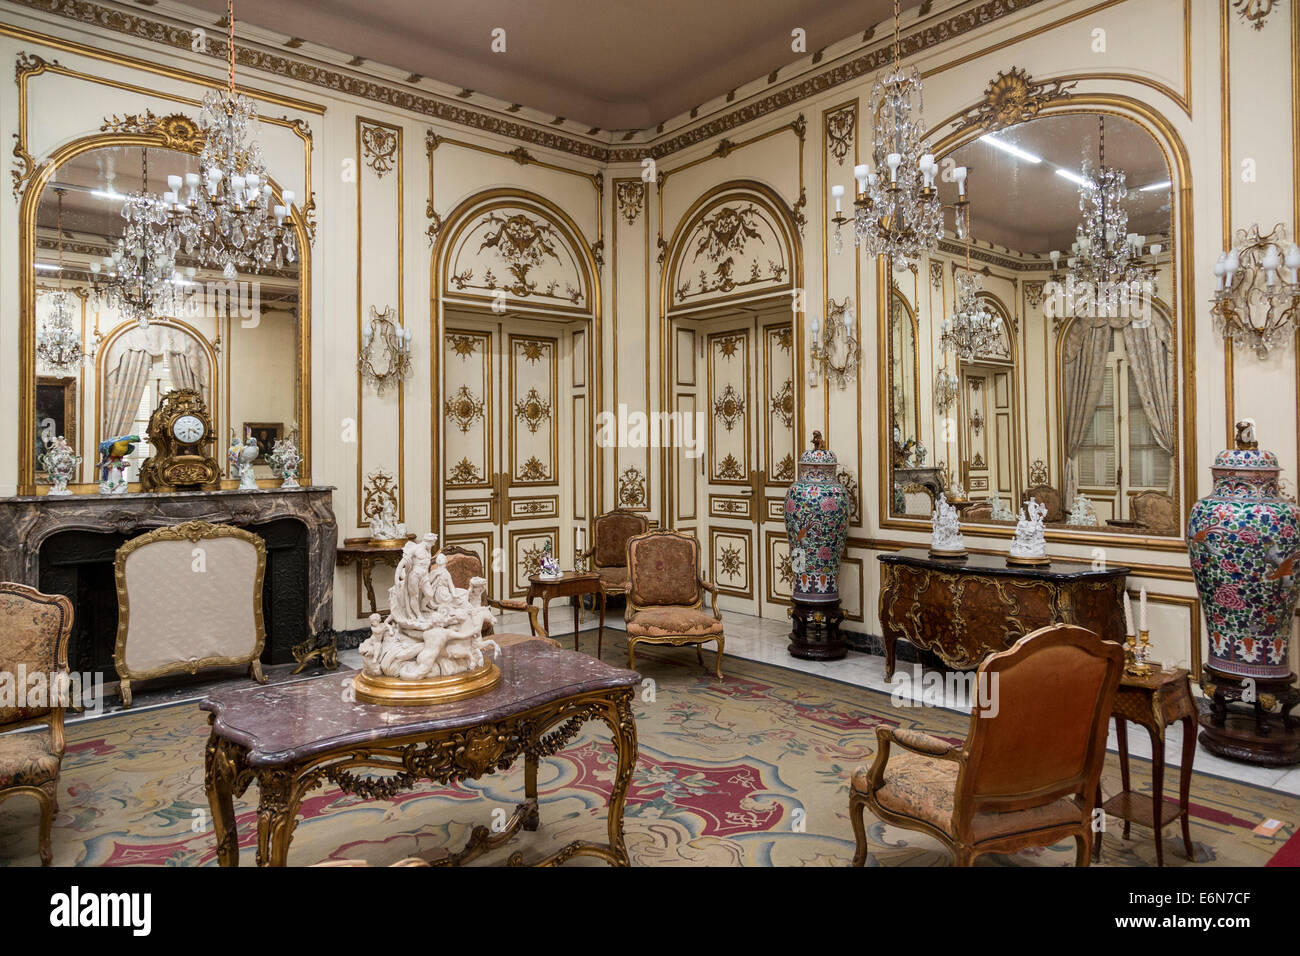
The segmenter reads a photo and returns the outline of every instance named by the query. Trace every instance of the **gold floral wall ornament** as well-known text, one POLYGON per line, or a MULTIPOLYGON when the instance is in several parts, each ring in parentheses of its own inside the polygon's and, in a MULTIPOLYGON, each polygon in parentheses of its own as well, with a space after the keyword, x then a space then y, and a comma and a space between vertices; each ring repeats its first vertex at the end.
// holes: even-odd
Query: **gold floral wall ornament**
POLYGON ((547 480, 550 476, 549 467, 535 456, 531 457, 521 465, 516 476, 518 480, 529 482, 538 482, 547 480))
POLYGON ((859 485, 853 473, 847 469, 841 468, 836 473, 836 478, 848 494, 851 502, 851 508, 850 517, 851 523, 861 523, 861 499, 859 485))
POLYGON ((1050 479, 1046 463, 1041 459, 1035 459, 1030 465, 1028 471, 1028 479, 1031 486, 1048 484, 1050 479))
POLYGON ((520 354, 531 364, 535 364, 545 358, 551 343, 533 339, 521 339, 516 342, 520 354))
POLYGON ((445 412, 463 433, 467 433, 474 422, 482 420, 484 413, 484 401, 472 393, 466 385, 461 385, 455 394, 445 402, 445 412))
POLYGON ((980 435, 983 429, 985 422, 982 414, 977 408, 970 416, 969 422, 972 433, 976 436, 980 435))
POLYGON ((412 372, 412 331, 402 326, 394 308, 388 307, 381 313, 372 305, 368 321, 363 325, 361 347, 357 364, 364 380, 375 387, 380 395, 389 387, 400 383, 412 372))
POLYGON ((791 558, 788 553, 782 555, 778 558, 776 568, 779 581, 783 584, 788 585, 792 585, 794 580, 794 575, 791 558))
POLYGON ((619 475, 618 490, 618 502, 620 507, 629 508, 643 507, 646 503, 645 475, 637 468, 630 466, 619 475))
POLYGON ((362 123, 361 128, 361 136, 364 160, 381 180, 384 175, 393 170, 397 156, 398 142, 398 130, 387 126, 373 125, 362 123))
POLYGON ((751 203, 745 207, 724 206, 702 220, 703 233, 697 241, 693 259, 698 259, 702 253, 712 262, 717 262, 727 253, 743 254, 749 241, 756 238, 762 244, 762 236, 754 221, 761 219, 759 210, 751 203))
POLYGON ((738 460, 732 454, 728 454, 719 464, 716 473, 715 477, 719 479, 730 480, 743 480, 746 476, 738 460))
POLYGON ((1233 5, 1244 22, 1248 23, 1254 30, 1261 30, 1267 19, 1278 4, 1276 0, 1233 0, 1233 5))
POLYGON ((537 389, 533 386, 524 397, 515 402, 515 415, 524 422, 531 433, 536 433, 543 423, 550 419, 552 410, 550 402, 542 398, 537 389))
POLYGON ((1000 71, 984 90, 984 101, 965 111, 956 122, 959 127, 973 127, 988 131, 999 129, 1025 122, 1034 117, 1049 102, 1070 97, 1076 82, 1050 81, 1037 82, 1023 69, 1014 67, 1007 71, 1000 71))
POLYGON ((941 261, 935 260, 929 261, 929 273, 931 285, 933 289, 938 290, 942 289, 943 275, 943 265, 941 261))
POLYGON ((520 555, 524 576, 530 576, 539 572, 541 559, 551 554, 550 540, 546 540, 542 544, 526 548, 520 555))
POLYGON ((715 419, 721 422, 728 431, 732 431, 738 422, 743 418, 745 410, 745 401, 732 384, 728 383, 720 394, 714 399, 713 408, 715 419))
POLYGON ((732 578, 736 578, 742 576, 744 565, 742 553, 739 547, 732 545, 725 545, 719 554, 719 569, 722 575, 732 578))
POLYGON ((183 114, 177 113, 158 116, 147 110, 142 114, 111 115, 100 127, 101 132, 153 135, 160 137, 162 147, 180 151, 197 152, 203 147, 204 137, 197 122, 183 114))
POLYGON ((842 165, 853 146, 856 123, 856 105, 849 105, 828 115, 826 119, 826 131, 828 147, 837 164, 842 165))
POLYGON ((375 519, 386 514, 394 516, 399 512, 399 499, 396 479, 393 473, 381 468, 376 468, 367 474, 366 484, 363 490, 362 507, 362 523, 368 525, 375 519))
POLYGON ((1038 308, 1044 300, 1045 289, 1045 285, 1044 281, 1034 280, 1025 282, 1025 299, 1027 304, 1032 308, 1038 308))
POLYGON ((620 213, 629 225, 634 224, 640 213, 645 196, 646 187, 643 181, 635 180, 617 181, 616 188, 616 202, 620 213))
POLYGON ((453 466, 446 481, 451 485, 474 485, 483 483, 482 475, 477 466, 467 458, 463 458, 453 466))
POLYGON ((457 334, 453 334, 447 338, 452 347, 454 353, 463 360, 468 360, 475 353, 478 343, 477 337, 473 336, 457 334))
POLYGON ((716 343, 719 353, 725 358, 729 360, 736 354, 740 346, 744 344, 746 340, 745 334, 741 333, 720 337, 716 343))
POLYGON ((551 280, 545 287, 539 288, 538 280, 531 278, 529 273, 550 259, 563 264, 557 245, 563 244, 559 233, 554 225, 544 220, 533 218, 519 211, 503 215, 490 211, 479 223, 483 238, 478 250, 493 249, 500 257, 514 281, 499 279, 489 271, 484 278, 485 287, 491 290, 501 289, 519 297, 538 295, 567 298, 579 305, 582 299, 582 291, 566 282, 564 295, 559 297, 560 280, 551 280))
POLYGON ((785 426, 790 427, 793 422, 795 407, 794 393, 791 379, 787 379, 769 400, 771 413, 782 422, 785 426))
POLYGON ((776 466, 772 477, 774 481, 781 482, 794 481, 796 474, 795 463, 792 454, 786 454, 776 466))

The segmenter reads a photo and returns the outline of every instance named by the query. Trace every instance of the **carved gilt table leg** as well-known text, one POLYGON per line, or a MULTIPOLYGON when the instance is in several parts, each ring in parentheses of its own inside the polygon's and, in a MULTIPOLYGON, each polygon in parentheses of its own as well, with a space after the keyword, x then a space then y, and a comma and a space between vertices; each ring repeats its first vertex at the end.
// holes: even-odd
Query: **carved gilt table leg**
POLYGON ((239 849, 233 801, 238 758, 231 745, 212 734, 205 748, 205 786, 212 815, 219 865, 225 867, 239 865, 239 849))
POLYGON ((260 772, 257 777, 259 794, 258 815, 258 840, 257 863, 258 867, 271 866, 282 867, 286 865, 287 854, 297 820, 298 805, 301 794, 296 781, 296 774, 291 770, 274 769, 260 772))

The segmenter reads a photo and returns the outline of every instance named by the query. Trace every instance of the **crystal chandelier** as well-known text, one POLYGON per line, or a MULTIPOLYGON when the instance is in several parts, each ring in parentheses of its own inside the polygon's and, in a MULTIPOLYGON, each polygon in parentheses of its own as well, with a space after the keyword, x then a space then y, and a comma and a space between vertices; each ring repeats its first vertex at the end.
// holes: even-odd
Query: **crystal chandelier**
POLYGON ((62 213, 63 189, 55 189, 57 205, 57 241, 59 277, 56 290, 46 298, 50 303, 50 309, 45 320, 39 324, 36 335, 36 351, 41 361, 49 368, 62 371, 70 370, 81 362, 83 353, 80 335, 74 324, 74 315, 68 294, 62 287, 63 270, 62 213))
POLYGON ((1270 349, 1287 343, 1300 325, 1300 246, 1288 242, 1285 226, 1279 222, 1269 234, 1261 235, 1258 225, 1237 231, 1235 248, 1221 253, 1213 269, 1216 280, 1216 289, 1211 310, 1216 330, 1225 338, 1252 347, 1261 360, 1266 358, 1270 349))
MULTIPOLYGON (((942 208, 935 183, 939 167, 930 149, 923 113, 922 84, 918 68, 903 69, 900 64, 900 33, 899 2, 894 0, 893 68, 877 80, 872 91, 871 114, 874 118, 873 157, 875 171, 866 163, 853 167, 857 187, 853 218, 855 243, 870 253, 904 261, 914 259, 935 247, 943 231, 942 208)), ((836 252, 840 250, 839 225, 845 221, 838 204, 844 189, 835 186, 836 206, 836 252)), ((965 199, 963 167, 958 182, 962 203, 965 199)), ((965 230, 959 214, 959 230, 965 230)))
POLYGON ((1091 172, 1085 164, 1079 191, 1079 205, 1082 216, 1067 264, 1070 278, 1077 285, 1086 284, 1095 289, 1099 301, 1111 300, 1121 287, 1133 288, 1135 284, 1150 282, 1149 293, 1155 295, 1156 259, 1162 248, 1160 244, 1151 244, 1151 261, 1142 259, 1147 237, 1128 231, 1128 214, 1125 203, 1128 194, 1125 171, 1106 166, 1104 155, 1104 116, 1099 118, 1099 152, 1097 170, 1091 172))
POLYGON ((946 414, 957 399, 959 386, 959 381, 956 375, 948 369, 945 355, 945 364, 937 371, 934 383, 934 398, 936 409, 941 415, 946 414))
POLYGON ((982 279, 968 269, 956 277, 956 299, 952 316, 945 319, 941 326, 940 350, 945 353, 950 351, 955 353, 960 361, 973 362, 978 356, 994 351, 998 344, 1001 330, 1001 317, 990 312, 978 294, 982 289, 982 279))
POLYGON ((211 90, 204 96, 199 123, 204 144, 199 157, 201 173, 168 176, 168 191, 163 195, 180 248, 207 266, 221 268, 225 279, 235 279, 239 269, 262 270, 272 265, 277 269, 297 259, 297 242, 289 215, 295 194, 290 190, 282 191, 283 204, 272 204, 272 191, 258 141, 251 136, 257 121, 256 103, 236 90, 233 0, 228 0, 228 88, 224 91, 211 90))
POLYGON ((112 253, 100 262, 91 262, 92 285, 97 305, 101 303, 120 312, 124 318, 143 328, 152 320, 173 311, 176 305, 175 277, 177 248, 175 235, 167 228, 168 214, 164 204, 148 192, 148 149, 142 149, 142 190, 128 195, 121 212, 126 226, 112 253))

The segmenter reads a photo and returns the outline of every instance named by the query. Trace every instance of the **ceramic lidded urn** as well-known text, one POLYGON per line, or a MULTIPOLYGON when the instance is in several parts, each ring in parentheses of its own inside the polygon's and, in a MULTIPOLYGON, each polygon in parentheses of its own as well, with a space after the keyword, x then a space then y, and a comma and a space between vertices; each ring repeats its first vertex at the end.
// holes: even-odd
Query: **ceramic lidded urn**
POLYGON ((811 449, 802 454, 798 463, 796 480, 790 485, 785 498, 784 510, 794 579, 794 600, 809 602, 838 602, 838 579, 840 559, 845 544, 852 504, 848 493, 836 477, 837 458, 825 445, 820 431, 814 431, 811 449))
POLYGON ((1214 490, 1193 505, 1187 528, 1189 558, 1209 627, 1209 668, 1221 674, 1240 678, 1287 679, 1290 673, 1288 655, 1291 626, 1298 595, 1294 564, 1300 552, 1300 507, 1280 495, 1278 460, 1273 453, 1258 449, 1251 420, 1236 425, 1236 448, 1219 452, 1212 468, 1214 490))

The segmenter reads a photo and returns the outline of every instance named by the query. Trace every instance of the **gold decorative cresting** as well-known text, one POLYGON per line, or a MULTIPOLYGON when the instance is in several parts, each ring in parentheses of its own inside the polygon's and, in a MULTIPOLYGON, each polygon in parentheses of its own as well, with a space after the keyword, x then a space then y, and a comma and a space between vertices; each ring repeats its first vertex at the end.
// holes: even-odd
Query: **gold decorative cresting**
POLYGON ((465 699, 487 692, 498 685, 501 679, 501 670, 494 662, 486 662, 483 667, 475 670, 451 675, 412 680, 374 675, 358 672, 353 681, 356 699, 366 703, 405 706, 429 705, 465 699))

